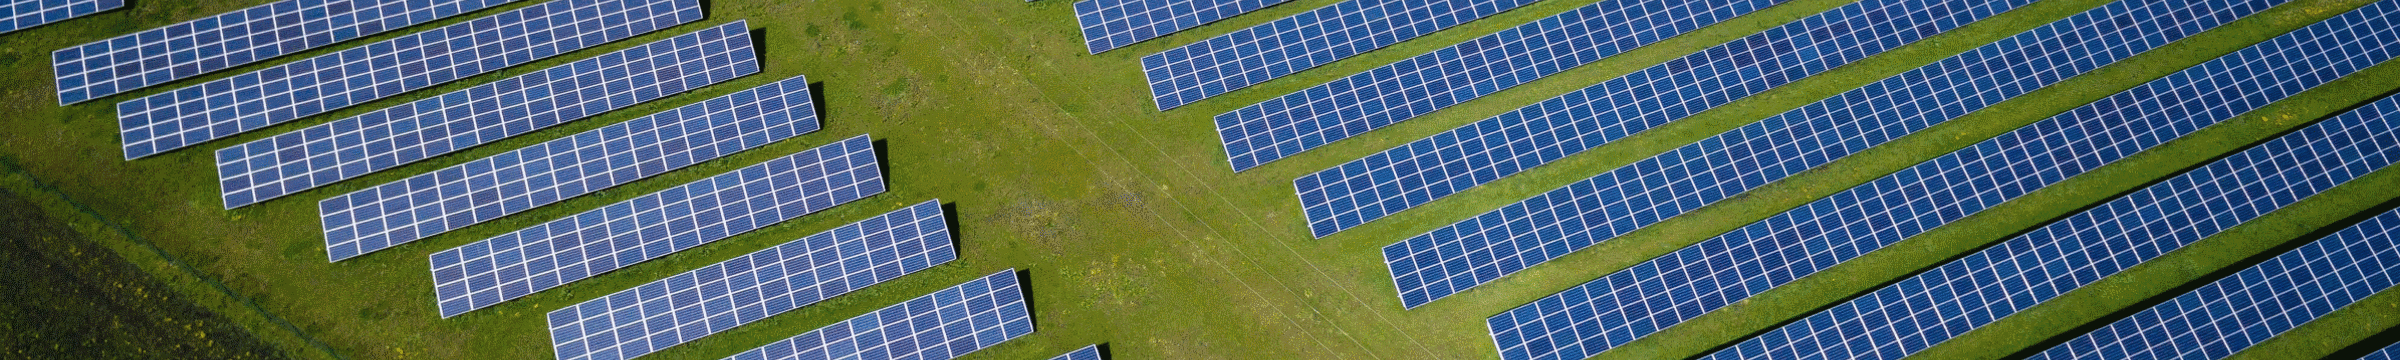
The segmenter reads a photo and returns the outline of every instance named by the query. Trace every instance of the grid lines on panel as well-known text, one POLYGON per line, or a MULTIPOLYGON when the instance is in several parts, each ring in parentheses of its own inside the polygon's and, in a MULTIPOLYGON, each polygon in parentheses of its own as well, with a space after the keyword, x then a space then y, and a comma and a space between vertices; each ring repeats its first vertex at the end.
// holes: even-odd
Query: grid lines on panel
POLYGON ((2313 242, 2047 350, 2030 359, 2120 358, 2221 359, 2400 283, 2400 247, 2391 236, 2400 229, 2400 212, 2388 212, 2313 242))
MULTIPOLYGON (((1785 0, 1713 0, 1707 1, 1631 0, 1600 2, 1329 82, 1215 116, 1216 127, 1232 168, 1241 171, 1589 63, 1783 2, 1785 0)), ((1918 3, 1918 0, 1899 0, 1894 3, 1918 3)))
POLYGON ((1948 1, 1932 4, 1911 0, 1858 2, 1621 77, 1295 179, 1294 183, 1314 235, 1322 237, 1489 182, 1712 108, 1870 56, 2029 3, 2023 0, 2000 2, 1948 1))
POLYGON ((1049 359, 1051 360, 1103 360, 1096 345, 1089 345, 1087 346, 1049 359))
POLYGON ((1530 0, 1350 0, 1143 57, 1141 62, 1158 108, 1162 111, 1386 46, 1534 2, 1530 0))
POLYGON ((227 209, 243 206, 629 106, 758 72, 758 60, 745 23, 736 22, 351 117, 217 150, 216 155, 222 193, 227 209))
POLYGON ((0 3, 0 33, 5 33, 123 7, 124 0, 9 0, 0 3))
POLYGON ((2104 6, 1923 67, 1663 153, 1385 247, 1383 252, 1399 289, 1424 289, 1416 294, 1402 294, 1404 304, 1419 304, 1447 296, 1626 233, 2005 100, 2268 7, 2282 0, 2237 3, 2132 0, 2104 6))
POLYGON ((71 104, 220 70, 513 2, 515 0, 286 0, 170 25, 54 51, 51 60, 61 105, 71 104))
POLYGON ((432 254, 430 260, 438 306, 445 318, 705 244, 883 192, 886 187, 869 137, 863 135, 761 163, 432 254))
POLYGON ((700 19, 699 0, 558 0, 186 87, 119 103, 120 134, 127 160, 144 157, 277 124, 502 69, 700 19))
POLYGON ((2393 132, 2400 118, 2400 98, 2391 98, 2278 138, 1918 274, 1719 351, 1709 358, 1841 358, 1886 359, 1903 357, 2018 312, 2386 166, 2400 158, 2400 135, 2393 132))
POLYGON ((2389 360, 2400 359, 2400 344, 2395 344, 2369 354, 2361 358, 2361 360, 2389 360))
POLYGON ((957 256, 939 200, 929 201, 622 291, 549 312, 549 327, 558 359, 630 359, 745 324, 954 260, 957 256))
POLYGON ((1089 52, 1096 54, 1274 5, 1284 3, 1291 0, 1090 0, 1074 3, 1077 19, 1089 52))
POLYGON ((1009 269, 786 339, 781 340, 726 358, 731 360, 868 359, 904 359, 931 360, 950 359, 1031 333, 1034 327, 1015 268, 1009 269))
POLYGON ((818 130, 820 126, 805 77, 793 78, 507 152, 323 200, 319 204, 329 258, 338 261, 641 179, 818 130))
POLYGON ((2304 29, 2179 72, 1798 207, 1554 295, 1569 312, 1539 315, 1540 321, 1525 321, 1527 314, 1515 314, 1493 322, 1496 339, 1509 339, 1508 345, 1576 343, 1641 322, 1657 329, 1672 326, 2014 199, 2400 55, 2375 39, 2400 40, 2386 29, 2319 27, 2304 29), (1583 332, 1550 325, 1590 323, 1601 331, 1583 332))

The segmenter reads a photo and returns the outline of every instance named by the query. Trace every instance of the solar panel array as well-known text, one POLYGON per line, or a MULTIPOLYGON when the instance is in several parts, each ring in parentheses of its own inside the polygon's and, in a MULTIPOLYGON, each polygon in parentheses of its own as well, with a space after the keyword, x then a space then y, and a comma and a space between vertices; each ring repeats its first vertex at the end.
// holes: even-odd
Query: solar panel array
POLYGON ((433 254, 430 259, 438 305, 445 318, 753 230, 883 192, 885 188, 876 156, 867 135, 786 156, 433 254))
POLYGON ((1883 177, 1537 301, 1559 307, 1526 306, 1492 319, 1496 338, 1512 345, 1575 343, 1594 348, 1588 339, 1635 327, 1650 329, 1628 331, 1635 339, 1691 319, 2019 197, 2341 77, 2397 55, 2383 44, 2346 45, 2360 39, 2400 39, 2389 34, 2379 36, 2369 29, 2310 28, 2254 46, 1883 177), (1589 324, 1594 331, 1565 328, 1560 324, 1589 324))
POLYGON ((839 359, 950 359, 1031 333, 1034 328, 1016 270, 1009 269, 786 339, 725 358, 731 360, 839 359))
POLYGON ((0 3, 0 33, 5 33, 123 7, 124 0, 9 0, 0 3))
POLYGON ((216 153, 222 193, 227 209, 243 206, 571 121, 759 72, 758 60, 745 22, 736 22, 538 71, 221 149, 216 153))
POLYGON ((2394 232, 2400 232, 2400 212, 2388 212, 2301 247, 2052 348, 2030 359, 2127 358, 2198 358, 2221 359, 2400 283, 2400 246, 2395 246, 2394 232))
POLYGON ((1323 237, 1646 130, 1721 105, 1855 61, 2023 5, 2031 1, 1929 3, 1911 0, 1858 2, 1653 67, 1295 179, 1294 183, 1315 236, 1323 237))
POLYGON ((1233 169, 1240 171, 1570 69, 1783 2, 1785 0, 1631 1, 1600 2, 1333 81, 1216 116, 1216 125, 1233 169))
POLYGON ((1349 0, 1144 57, 1141 62, 1160 110, 1169 109, 1406 40, 1534 2, 1530 0, 1349 0))
MULTIPOLYGON (((72 104, 229 68, 504 4, 515 0, 284 0, 54 51, 52 61, 61 105, 72 104)), ((100 0, 105 3, 122 1, 100 0)))
POLYGON ((1089 52, 1096 54, 1274 5, 1292 0, 1089 0, 1074 3, 1077 18, 1089 52))
POLYGON ((132 100, 119 104, 120 131, 127 160, 143 157, 453 81, 701 19, 699 0, 559 0, 511 11, 132 100))
POLYGON ((507 152, 323 200, 319 205, 330 260, 338 261, 641 179, 814 131, 820 127, 805 77, 795 77, 674 109, 507 152))
POLYGON ((1103 360, 1096 345, 1090 345, 1052 358, 1049 360, 1103 360))
POLYGON ((1897 358, 1911 354, 2096 281, 2400 160, 2400 115, 2400 100, 2388 99, 2373 105, 2379 110, 2347 114, 2297 131, 1903 280, 1712 354, 1711 358, 1897 358))
POLYGON ((1728 197, 2048 85, 2268 7, 2282 0, 2246 1, 2167 2, 2136 0, 2110 4, 1777 116, 1730 131, 1385 247, 1384 254, 1406 305, 1429 302, 1728 197))
POLYGON ((938 199, 916 205, 550 312, 549 327, 557 359, 630 359, 895 278, 958 258, 938 199))
POLYGON ((2400 359, 2400 344, 2396 344, 2369 354, 2361 358, 2361 360, 2389 360, 2400 359))

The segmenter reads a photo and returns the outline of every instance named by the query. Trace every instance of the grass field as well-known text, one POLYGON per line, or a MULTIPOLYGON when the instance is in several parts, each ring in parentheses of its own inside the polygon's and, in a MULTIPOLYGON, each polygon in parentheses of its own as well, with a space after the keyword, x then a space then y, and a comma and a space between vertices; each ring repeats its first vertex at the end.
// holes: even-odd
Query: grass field
MULTIPOLYGON (((1474 359, 1495 357, 1483 318, 1669 251, 2364 4, 2368 0, 2300 0, 1414 310, 1402 310, 1378 250, 1387 244, 2105 3, 2101 0, 2048 0, 1329 237, 1310 239, 1289 182, 1295 177, 1848 3, 1840 0, 1798 0, 1236 175, 1228 170, 1210 116, 1597 1, 1550 0, 1162 114, 1151 105, 1138 57, 1337 1, 1300 0, 1096 56, 1084 53, 1068 1, 707 0, 707 20, 503 71, 510 76, 739 19, 758 29, 764 73, 229 212, 217 199, 211 150, 497 79, 493 73, 136 161, 122 161, 111 106, 129 95, 57 107, 46 55, 54 49, 268 2, 264 0, 137 1, 128 8, 0 36, 0 141, 0 214, 24 241, 3 256, 64 264, 90 275, 25 278, 122 284, 114 288, 11 284, 2 294, 47 294, 69 308, 4 307, 1 346, 28 357, 146 357, 142 350, 196 349, 173 354, 336 359, 550 359, 542 313, 932 198, 955 204, 961 260, 656 353, 650 359, 716 359, 1005 268, 1027 269, 1036 333, 968 356, 977 359, 1039 359, 1094 343, 1106 343, 1117 359, 1474 359), (804 73, 821 84, 823 131, 339 263, 327 263, 314 206, 317 200, 804 73), (885 141, 889 193, 450 319, 436 315, 427 254, 859 134, 885 141), (111 311, 156 314, 109 321, 156 328, 143 343, 55 328, 37 310, 103 317, 111 311)), ((2400 64, 2387 63, 1617 349, 1601 357, 1634 359, 1692 357, 2399 88, 2400 64)), ((2359 212, 2390 208, 2400 193, 2400 171, 2388 169, 1920 354, 1928 358, 1997 358, 2015 354, 2224 273, 2350 221, 2359 212)), ((2400 325, 2400 298, 2386 292, 2242 355, 2313 359, 2400 325)), ((262 68, 255 64, 172 84, 186 85, 262 68)))

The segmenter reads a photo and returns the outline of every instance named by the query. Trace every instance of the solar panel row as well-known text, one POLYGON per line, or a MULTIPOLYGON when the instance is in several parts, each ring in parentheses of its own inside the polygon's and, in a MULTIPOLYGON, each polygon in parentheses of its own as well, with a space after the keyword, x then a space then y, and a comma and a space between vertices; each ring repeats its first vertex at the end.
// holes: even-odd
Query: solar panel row
POLYGON ((550 312, 547 317, 557 359, 630 359, 689 341, 957 259, 940 203, 929 201, 680 274, 550 312))
POLYGON ((868 136, 860 136, 786 156, 433 254, 430 259, 438 305, 445 318, 750 231, 883 192, 883 177, 868 136))
POLYGON ((123 7, 124 0, 9 0, 0 3, 0 33, 5 33, 123 7))
POLYGON ((2132 267, 2400 160, 2400 115, 2400 100, 2388 99, 2373 105, 2381 110, 2346 114, 2289 134, 1874 291, 1713 354, 1711 358, 1898 358, 1924 349, 2132 267))
POLYGON ((431 21, 508 3, 515 0, 286 0, 53 51, 52 61, 61 106, 186 78, 431 21))
POLYGON ((2400 246, 2396 246, 2393 232, 2400 232, 2400 211, 2388 212, 2281 255, 2040 353, 2031 359, 2224 358, 2400 283, 2400 246))
POLYGON ((507 152, 323 200, 319 204, 330 260, 338 261, 641 179, 814 131, 820 127, 805 77, 793 78, 507 152))
POLYGON ((1422 295, 1404 295, 1404 305, 1437 299, 1703 206, 2042 87, 2268 7, 2283 0, 2193 2, 2150 0, 2130 0, 2103 6, 2043 27, 1664 153, 1386 247, 1385 256, 1400 289, 1423 288, 1422 295))
POLYGON ((1090 345, 1049 359, 1052 360, 1103 360, 1096 345, 1090 345))
POLYGON ((1216 125, 1231 164, 1237 172, 1457 104, 1774 5, 1784 0, 1712 0, 1708 1, 1628 0, 1600 2, 1272 99, 1216 116, 1216 125))
MULTIPOLYGON (((2399 54, 2381 44, 2344 46, 2360 39, 2400 39, 2392 34, 2377 35, 2371 29, 2315 27, 2265 42, 1883 177, 1562 292, 1545 300, 1561 306, 1562 313, 1515 313, 1493 323, 1513 323, 1513 328, 1494 328, 1497 338, 1512 339, 1508 344, 1579 343, 1629 327, 1667 328, 2022 196, 2341 77, 2399 54), (1590 323, 1588 331, 1557 325, 1590 323)), ((1630 331, 1636 339, 1650 331, 1630 331)))
POLYGON ((760 68, 745 21, 736 22, 392 107, 218 150, 216 154, 222 193, 227 209, 243 206, 629 106, 758 72, 760 68))
POLYGON ((786 339, 725 358, 731 360, 843 359, 912 359, 931 360, 950 359, 1031 333, 1034 327, 1015 268, 1009 269, 786 339))
MULTIPOLYGON (((1987 2, 1965 1, 1875 1, 1856 3, 1653 67, 1295 179, 1294 183, 1314 235, 1322 237, 1498 179, 1785 84, 2029 3, 2025 0, 1987 2)), ((1887 93, 1859 93, 1863 96, 1894 96, 1887 93)))
POLYGON ((2400 344, 2396 344, 2366 355, 2360 360, 2389 360, 2400 359, 2400 344))
POLYGON ((1350 0, 1143 57, 1142 64, 1159 109, 1165 110, 1393 44, 1527 4, 1535 0, 1350 0))
POLYGON ((485 17, 123 102, 117 107, 126 159, 143 157, 473 76, 697 20, 701 17, 698 0, 560 0, 485 17))
POLYGON ((1285 2, 1292 0, 1091 0, 1074 3, 1077 18, 1089 52, 1096 54, 1285 2))

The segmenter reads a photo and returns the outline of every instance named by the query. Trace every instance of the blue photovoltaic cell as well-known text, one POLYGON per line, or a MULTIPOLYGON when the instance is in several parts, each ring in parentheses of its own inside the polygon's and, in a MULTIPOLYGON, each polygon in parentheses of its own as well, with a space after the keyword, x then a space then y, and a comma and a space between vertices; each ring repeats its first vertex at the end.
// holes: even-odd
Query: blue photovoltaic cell
MULTIPOLYGON (((1480 97, 1774 5, 1785 0, 1718 0, 1696 1, 1662 0, 1612 0, 1590 5, 1249 106, 1216 116, 1216 126, 1233 169, 1239 171, 1480 97)), ((1771 56, 1750 61, 1773 61, 1771 56)), ((1921 3, 1911 0, 1894 3, 1921 3)))
POLYGON ((1031 333, 1034 328, 1015 269, 1009 269, 786 339, 725 358, 731 360, 863 359, 908 359, 929 360, 950 359, 1031 333))
POLYGON ((2400 344, 2396 344, 2370 354, 2361 358, 2361 360, 2389 360, 2400 359, 2400 344))
POLYGON ((549 312, 549 327, 557 359, 630 359, 892 279, 950 261, 957 257, 939 200, 929 201, 694 270, 549 312))
POLYGON ((2399 97, 2313 125, 1940 266, 1712 354, 1711 358, 1838 358, 1887 359, 1903 357, 2015 313, 2383 167, 2400 158, 2400 135, 2392 132, 2400 122, 2399 97))
POLYGON ((216 154, 222 193, 227 209, 243 206, 621 108, 755 73, 760 69, 746 24, 736 22, 392 107, 218 150, 216 154))
POLYGON ((109 10, 124 7, 124 0, 8 0, 0 3, 0 34, 109 10))
POLYGON ((1074 351, 1051 358, 1050 360, 1103 360, 1096 345, 1090 345, 1074 351))
MULTIPOLYGON (((1514 328, 1494 328, 1497 338, 1513 339, 1508 344, 1577 343, 1630 327, 1665 328, 1753 296, 2070 178, 2400 55, 2387 45, 2400 39, 2387 28, 2321 26, 2304 29, 2222 57, 1838 193, 1554 295, 1555 302, 1575 314, 1534 314, 1545 321, 1513 322, 1514 328), (1597 331, 1570 330, 1552 324, 1587 324, 1597 331)), ((1635 338, 1650 332, 1631 331, 1635 338)))
POLYGON ((127 159, 143 157, 457 80, 701 19, 698 0, 558 0, 477 19, 123 102, 118 107, 121 137, 127 159))
POLYGON ((2129 0, 2109 4, 1921 68, 1691 144, 1385 247, 1384 253, 1405 305, 1421 304, 1479 285, 1610 238, 1626 233, 2025 93, 2266 8, 2283 0, 2246 1, 2242 3, 2129 0))
MULTIPOLYGON (((263 60, 509 3, 515 0, 288 0, 257 6, 54 51, 52 62, 61 105, 71 104, 263 60)), ((118 0, 102 0, 101 3, 122 3, 118 0)))
POLYGON ((2267 339, 2400 283, 2400 245, 2391 236, 2400 229, 2400 212, 2388 212, 2308 244, 2045 351, 2030 359, 2221 359, 2267 339))
POLYGON ((1089 0, 1073 4, 1089 53, 1096 54, 1274 5, 1292 0, 1089 0))
POLYGON ((868 136, 861 136, 747 167, 433 254, 430 259, 438 305, 445 318, 739 234, 883 192, 883 178, 868 136))
POLYGON ((511 151, 323 200, 319 204, 330 261, 338 261, 582 195, 818 130, 820 126, 805 77, 797 77, 511 151))
POLYGON ((1159 109, 1165 110, 1393 44, 1530 3, 1535 0, 1350 0, 1143 57, 1143 67, 1159 109))

